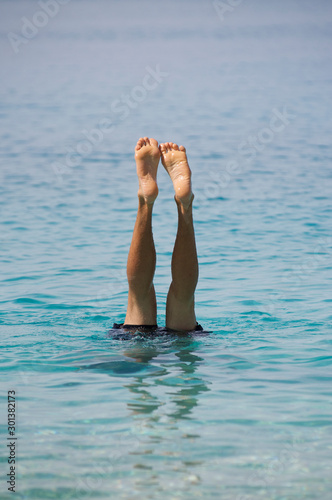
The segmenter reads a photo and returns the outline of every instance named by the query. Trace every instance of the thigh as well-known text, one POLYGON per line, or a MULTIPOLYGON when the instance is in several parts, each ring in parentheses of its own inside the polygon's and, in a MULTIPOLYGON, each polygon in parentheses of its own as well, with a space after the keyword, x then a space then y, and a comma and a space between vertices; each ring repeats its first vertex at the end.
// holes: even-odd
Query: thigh
POLYGON ((157 311, 157 307, 154 287, 153 285, 147 295, 142 295, 135 293, 129 289, 128 298, 128 304, 126 316, 125 320, 125 324, 136 325, 154 325, 158 322, 156 321, 157 311))
POLYGON ((186 331, 194 330, 196 326, 195 306, 193 297, 188 300, 179 299, 175 294, 171 286, 167 296, 166 311, 166 327, 176 330, 182 330, 186 331))

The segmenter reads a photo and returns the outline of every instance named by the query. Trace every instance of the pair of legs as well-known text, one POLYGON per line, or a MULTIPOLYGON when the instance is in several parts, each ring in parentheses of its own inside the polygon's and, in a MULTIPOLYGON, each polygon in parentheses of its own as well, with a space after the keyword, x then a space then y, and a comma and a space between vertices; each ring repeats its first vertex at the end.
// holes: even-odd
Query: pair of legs
POLYGON ((158 188, 156 180, 158 166, 160 158, 164 167, 170 176, 175 190, 175 200, 178 212, 178 229, 172 259, 172 280, 167 297, 166 312, 166 327, 176 330, 193 330, 196 325, 196 320, 194 306, 194 294, 198 279, 198 265, 192 213, 192 203, 194 197, 191 186, 191 171, 188 164, 185 147, 172 143, 159 144, 155 139, 145 137, 138 140, 135 150, 135 155, 139 185, 138 196, 139 206, 127 263, 127 276, 129 285, 128 306, 125 321, 125 325, 156 325, 157 304, 153 282, 156 262, 156 255, 152 231, 152 216, 153 206, 158 193, 158 188))

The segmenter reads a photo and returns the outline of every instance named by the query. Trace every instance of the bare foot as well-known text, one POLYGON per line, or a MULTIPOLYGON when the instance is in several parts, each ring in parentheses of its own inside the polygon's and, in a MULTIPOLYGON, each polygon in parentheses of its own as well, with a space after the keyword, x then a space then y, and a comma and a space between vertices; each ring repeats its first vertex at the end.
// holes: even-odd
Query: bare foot
POLYGON ((176 201, 182 204, 186 210, 191 204, 194 196, 192 192, 191 183, 191 171, 188 164, 186 153, 186 149, 182 146, 179 147, 177 144, 170 142, 160 144, 159 148, 161 153, 162 164, 170 176, 174 187, 176 201))
POLYGON ((139 139, 135 148, 135 157, 139 182, 139 186, 138 195, 144 198, 145 202, 149 204, 153 204, 158 194, 158 188, 156 180, 158 164, 160 157, 160 152, 158 146, 158 142, 152 138, 145 137, 139 139))

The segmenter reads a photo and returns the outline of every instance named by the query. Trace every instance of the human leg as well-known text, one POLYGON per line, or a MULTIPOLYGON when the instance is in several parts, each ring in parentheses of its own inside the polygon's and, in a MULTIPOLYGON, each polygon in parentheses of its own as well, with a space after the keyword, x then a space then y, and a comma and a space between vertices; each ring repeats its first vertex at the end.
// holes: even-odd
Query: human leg
POLYGON ((161 157, 163 165, 171 177, 175 191, 175 199, 178 211, 178 229, 172 257, 172 282, 170 286, 167 298, 166 311, 166 327, 178 330, 191 330, 195 328, 196 322, 194 303, 194 294, 198 279, 198 263, 192 212, 192 204, 194 196, 192 192, 191 183, 191 171, 188 164, 185 148, 174 143, 165 143, 160 145, 161 157))
POLYGON ((140 139, 137 144, 135 150, 135 155, 139 185, 138 195, 139 203, 137 216, 127 262, 127 275, 129 287, 127 314, 126 312, 125 324, 139 325, 156 325, 156 298, 153 283, 156 261, 156 255, 152 230, 152 215, 153 205, 158 193, 156 178, 160 154, 156 140, 145 137, 140 139))

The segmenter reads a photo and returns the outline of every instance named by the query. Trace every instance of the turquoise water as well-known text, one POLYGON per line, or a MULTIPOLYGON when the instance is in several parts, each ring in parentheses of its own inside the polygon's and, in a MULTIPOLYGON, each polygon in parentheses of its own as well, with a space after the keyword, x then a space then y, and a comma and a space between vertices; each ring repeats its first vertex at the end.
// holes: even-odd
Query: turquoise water
MULTIPOLYGON (((21 33, 23 16, 31 20, 40 7, 33 1, 1 2, 1 101, 0 120, 1 148, 1 366, 1 427, 3 444, 7 436, 6 412, 7 390, 16 390, 18 442, 17 499, 183 499, 202 498, 240 500, 329 499, 331 490, 332 442, 331 413, 332 352, 331 120, 331 3, 326 1, 240 2, 221 19, 212 2, 116 2, 71 0, 15 53, 8 40, 7 32, 21 33), (113 323, 124 321, 127 289, 125 268, 137 204, 133 147, 142 134, 186 145, 196 194, 194 215, 201 275, 196 296, 197 320, 211 333, 207 336, 136 338, 130 341, 117 341, 107 334, 113 323)), ((170 279, 170 261, 176 230, 176 209, 168 176, 161 168, 158 175, 160 191, 153 219, 157 255, 156 286, 160 326, 165 325, 164 307, 170 279)), ((8 473, 6 450, 2 447, 2 469, 8 473)), ((10 498, 3 480, 1 498, 10 498)))

